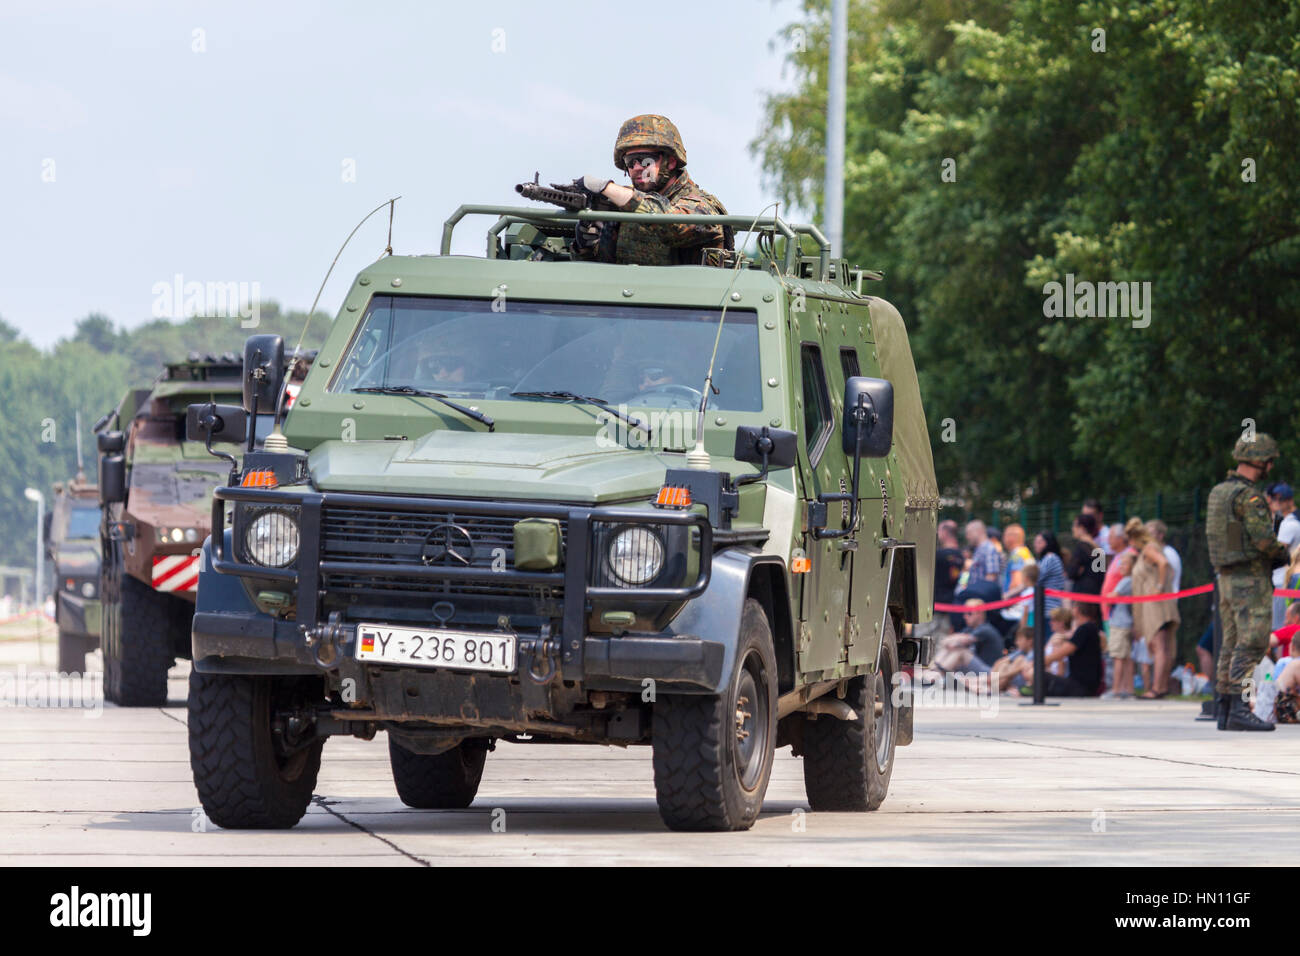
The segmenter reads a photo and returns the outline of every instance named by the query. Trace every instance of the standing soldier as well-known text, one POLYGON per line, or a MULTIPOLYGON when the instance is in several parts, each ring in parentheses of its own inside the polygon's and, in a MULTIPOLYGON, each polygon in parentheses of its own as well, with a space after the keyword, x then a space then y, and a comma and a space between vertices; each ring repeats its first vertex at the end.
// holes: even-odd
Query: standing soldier
POLYGON ((1243 683, 1267 651, 1272 609, 1271 567, 1287 560, 1286 548, 1274 537, 1270 513, 1260 483, 1280 453, 1275 440, 1261 432, 1251 441, 1240 439, 1232 452, 1238 467, 1210 491, 1208 500, 1207 533, 1210 560, 1218 575, 1219 606, 1223 635, 1217 667, 1218 730, 1273 731, 1273 725, 1254 716, 1243 695, 1243 683))
MULTIPOLYGON (((671 214, 728 214, 720 200, 698 187, 686 171, 686 152, 676 126, 666 117, 648 114, 631 118, 622 124, 614 148, 614 166, 628 172, 632 182, 631 188, 598 176, 586 175, 580 182, 588 191, 598 195, 619 212, 671 214)), ((575 247, 579 257, 648 265, 700 264, 704 249, 734 249, 733 229, 713 224, 669 224, 657 227, 630 223, 579 223, 575 247)))

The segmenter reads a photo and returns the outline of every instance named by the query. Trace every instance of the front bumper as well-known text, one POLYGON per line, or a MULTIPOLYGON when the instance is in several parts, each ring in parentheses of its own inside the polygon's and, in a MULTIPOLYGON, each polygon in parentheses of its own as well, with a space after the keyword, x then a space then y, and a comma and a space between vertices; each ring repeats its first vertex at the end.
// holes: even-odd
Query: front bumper
MULTIPOLYGON (((562 603, 543 633, 520 633, 521 641, 553 641, 558 678, 594 689, 628 689, 629 682, 664 681, 686 688, 716 688, 720 679, 723 656, 722 645, 692 636, 607 635, 587 633, 593 608, 685 604, 709 587, 713 552, 712 529, 705 515, 686 512, 325 492, 300 492, 224 487, 214 493, 210 565, 213 572, 268 582, 294 594, 295 620, 278 619, 258 612, 223 613, 227 608, 200 607, 193 624, 194 666, 203 671, 253 673, 318 673, 325 666, 306 636, 326 628, 341 658, 353 654, 357 619, 324 614, 324 576, 399 574, 422 585, 466 588, 501 587, 562 590, 562 603), (377 515, 442 516, 503 521, 533 517, 558 519, 567 530, 563 566, 549 571, 522 571, 507 567, 400 565, 331 560, 322 549, 324 518, 332 510, 370 509, 377 515), (698 533, 698 560, 693 579, 682 587, 608 587, 592 569, 600 528, 624 525, 678 526, 698 533), (273 569, 236 561, 222 535, 227 501, 300 508, 300 549, 295 568, 273 569)), ((364 620, 376 620, 375 612, 367 611, 364 620)))
MULTIPOLYGON (((586 635, 583 641, 584 687, 595 690, 639 690, 646 679, 683 688, 714 689, 721 679, 724 651, 723 644, 692 636, 612 636, 586 635)), ((194 615, 192 637, 195 668, 207 673, 270 674, 292 674, 319 673, 320 667, 312 649, 306 644, 297 623, 248 614, 201 612, 194 615)), ((343 625, 338 645, 344 652, 355 647, 355 626, 343 625)), ((410 668, 414 671, 438 672, 436 668, 410 668)), ((364 668, 361 662, 347 661, 354 666, 364 668)))

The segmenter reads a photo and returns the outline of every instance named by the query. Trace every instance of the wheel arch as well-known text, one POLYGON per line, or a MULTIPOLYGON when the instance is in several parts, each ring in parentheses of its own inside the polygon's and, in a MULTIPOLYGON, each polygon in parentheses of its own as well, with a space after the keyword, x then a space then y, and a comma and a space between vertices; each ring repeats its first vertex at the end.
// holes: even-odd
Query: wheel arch
POLYGON ((778 664, 778 691, 783 694, 793 686, 794 664, 794 632, 784 562, 777 556, 764 554, 752 548, 731 548, 714 555, 709 588, 704 594, 688 602, 667 630, 670 634, 696 636, 723 644, 724 655, 719 686, 701 693, 722 693, 734 667, 745 599, 753 597, 763 606, 773 633, 774 650, 778 664))

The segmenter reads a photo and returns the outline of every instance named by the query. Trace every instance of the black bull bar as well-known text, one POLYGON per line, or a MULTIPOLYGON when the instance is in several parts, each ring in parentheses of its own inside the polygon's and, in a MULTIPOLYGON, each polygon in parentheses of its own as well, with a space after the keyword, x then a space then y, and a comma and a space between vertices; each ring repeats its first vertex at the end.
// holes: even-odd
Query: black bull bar
POLYGON ((214 490, 211 545, 212 566, 216 573, 255 577, 293 585, 297 591, 297 623, 302 627, 313 627, 319 623, 320 573, 389 574, 443 581, 516 583, 522 585, 563 587, 562 671, 580 678, 584 673, 585 619, 593 600, 615 599, 622 604, 665 604, 690 601, 709 587, 713 550, 713 530, 706 515, 681 511, 579 506, 537 502, 512 502, 336 492, 293 492, 229 486, 214 490), (454 512, 458 516, 555 518, 567 522, 567 542, 563 570, 547 572, 471 567, 433 567, 319 560, 322 511, 332 506, 420 513, 454 512), (688 586, 669 588, 628 588, 591 585, 588 572, 594 523, 696 526, 700 534, 700 558, 696 580, 688 586), (227 501, 300 508, 298 568, 273 568, 240 562, 225 553, 223 533, 227 501))

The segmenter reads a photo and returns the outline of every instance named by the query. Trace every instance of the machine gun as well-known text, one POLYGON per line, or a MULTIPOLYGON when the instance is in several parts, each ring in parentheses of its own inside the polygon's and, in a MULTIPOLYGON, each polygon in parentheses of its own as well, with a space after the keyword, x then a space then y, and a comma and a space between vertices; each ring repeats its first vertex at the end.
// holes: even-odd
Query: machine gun
POLYGON ((606 208, 605 204, 599 202, 600 197, 587 190, 578 178, 569 184, 552 184, 548 187, 540 185, 539 174, 535 173, 534 181, 517 184, 514 189, 526 199, 550 203, 571 211, 598 208, 606 208))

